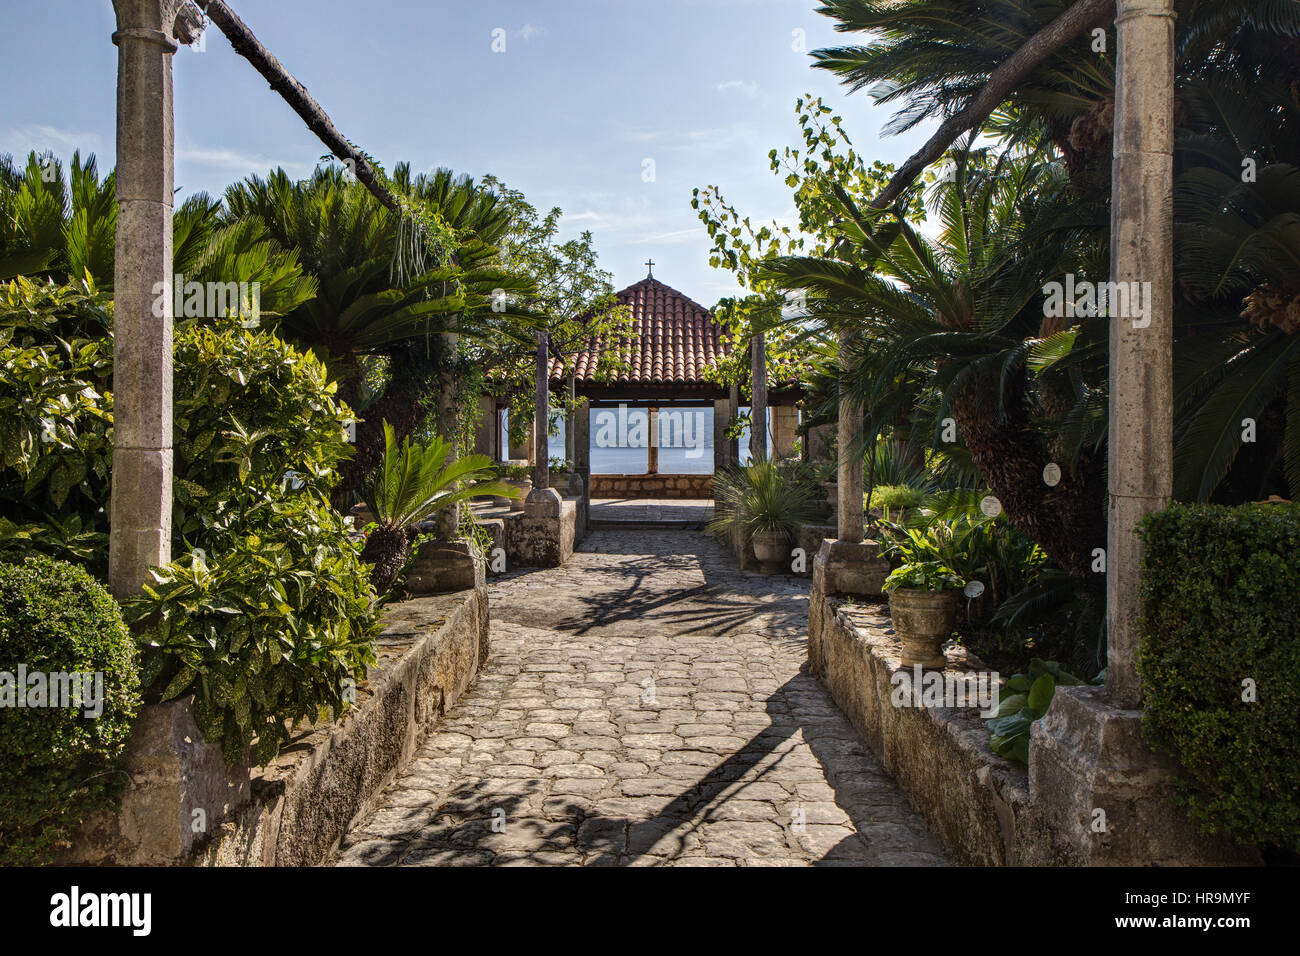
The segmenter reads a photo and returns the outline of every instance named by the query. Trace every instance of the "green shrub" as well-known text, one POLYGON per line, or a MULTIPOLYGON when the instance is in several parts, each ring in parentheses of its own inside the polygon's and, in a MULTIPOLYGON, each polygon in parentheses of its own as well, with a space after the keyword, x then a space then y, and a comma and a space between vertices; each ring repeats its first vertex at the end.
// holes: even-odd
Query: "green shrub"
POLYGON ((1206 832, 1225 835, 1241 843, 1272 845, 1300 852, 1300 762, 1296 758, 1296 741, 1300 739, 1300 560, 1300 504, 1243 506, 1177 505, 1145 519, 1140 527, 1146 547, 1142 570, 1139 669, 1145 687, 1144 734, 1152 745, 1175 756, 1184 768, 1179 800, 1206 832))
POLYGON ((111 453, 112 402, 106 388, 111 376, 112 340, 106 334, 109 311, 108 298, 86 283, 59 286, 20 279, 0 285, 0 558, 19 561, 25 554, 42 553, 87 564, 101 576, 106 569, 108 500, 111 453))
POLYGON ((84 569, 38 555, 17 564, 0 564, 0 673, 0 763, 5 769, 6 784, 0 788, 0 865, 41 862, 90 812, 113 806, 126 777, 114 768, 127 740, 140 700, 135 644, 112 597, 84 569), (28 688, 15 685, 20 664, 28 674, 101 674, 103 684, 77 707, 16 707, 18 693, 26 695, 28 688), (88 707, 100 712, 97 716, 86 716, 88 707))
MULTIPOLYGON (((149 687, 169 698, 194 692, 200 727, 237 759, 251 746, 259 763, 271 758, 287 736, 285 722, 317 718, 322 708, 341 709, 347 677, 363 675, 377 623, 372 592, 349 527, 327 502, 339 461, 350 452, 344 433, 352 413, 337 400, 323 364, 265 331, 247 330, 231 318, 206 325, 180 323, 176 330, 174 389, 175 498, 172 551, 181 558, 159 571, 157 587, 130 606, 130 615, 151 630, 143 667, 149 687)), ((0 556, 10 559, 40 551, 80 561, 103 576, 111 460, 112 397, 107 390, 112 370, 111 303, 88 285, 57 286, 20 280, 0 287, 0 556)))
POLYGON ((228 760, 239 761, 249 756, 259 765, 273 758, 290 734, 285 724, 320 719, 325 708, 337 716, 346 707, 348 678, 360 679, 374 659, 373 638, 379 626, 367 566, 360 560, 359 545, 349 539, 344 521, 323 496, 312 492, 287 495, 248 489, 208 526, 209 552, 197 549, 154 573, 155 583, 126 608, 146 645, 145 678, 166 699, 194 693, 196 723, 209 740, 221 741, 228 760))
POLYGON ((221 320, 210 326, 187 325, 177 330, 175 352, 174 438, 176 481, 174 524, 178 550, 184 541, 202 546, 206 518, 225 509, 224 498, 251 482, 263 487, 277 486, 290 474, 292 490, 327 494, 335 482, 337 464, 351 453, 344 430, 354 416, 341 402, 323 364, 310 352, 304 353, 268 332, 244 329, 235 320, 221 320))
POLYGON ((934 592, 961 589, 966 582, 950 568, 938 561, 919 561, 905 563, 891 572, 884 582, 883 588, 887 593, 900 589, 930 591, 934 592))
POLYGON ((866 503, 868 509, 876 509, 886 512, 895 512, 901 509, 909 509, 919 507, 925 498, 925 493, 918 489, 902 485, 881 485, 873 489, 866 503))

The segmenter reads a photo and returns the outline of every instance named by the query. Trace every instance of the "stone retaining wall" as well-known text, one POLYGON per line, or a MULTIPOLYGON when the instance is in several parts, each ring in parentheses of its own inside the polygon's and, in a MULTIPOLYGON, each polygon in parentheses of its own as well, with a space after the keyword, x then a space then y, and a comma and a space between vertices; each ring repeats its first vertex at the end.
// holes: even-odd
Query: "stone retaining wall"
MULTIPOLYGON (((901 644, 894 636, 886 604, 848 603, 826 592, 824 569, 817 567, 809 600, 808 664, 957 863, 969 865, 1190 865, 1259 864, 1258 852, 1206 836, 1171 803, 1176 767, 1148 750, 1139 735, 1140 712, 1116 710, 1107 706, 1103 687, 1060 688, 1046 716, 1032 726, 1029 770, 992 753, 986 724, 976 709, 893 706, 891 677, 900 669, 901 644), (1097 810, 1106 811, 1099 830, 1097 810)), ((949 645, 945 677, 987 670, 983 663, 960 647, 949 645)))
MULTIPOLYGON (((986 728, 975 710, 934 707, 896 707, 891 704, 891 677, 900 667, 901 645, 893 635, 886 605, 850 605, 815 593, 817 626, 809 629, 809 669, 821 678, 836 701, 959 865, 1002 865, 1019 862, 1016 848, 1018 828, 1029 802, 1027 771, 991 752, 986 728)), ((959 648, 949 647, 950 675, 983 670, 985 665, 959 648)))
POLYGON ((600 475, 594 474, 590 477, 592 498, 702 499, 713 498, 713 475, 673 475, 669 474, 647 475, 600 475))
POLYGON ((488 598, 482 574, 473 590, 423 597, 389 606, 377 645, 378 663, 358 686, 355 705, 341 720, 301 729, 272 765, 249 772, 227 768, 193 726, 188 700, 148 706, 128 747, 127 764, 155 771, 135 773, 123 799, 123 814, 91 822, 64 862, 90 864, 163 864, 299 866, 320 864, 329 856, 354 821, 371 810, 373 801, 413 756, 419 744, 470 685, 488 656, 488 598), (192 811, 198 807, 211 816, 213 833, 194 835, 192 811), (244 803, 232 806, 231 793, 244 803), (221 821, 223 801, 229 818, 221 821))

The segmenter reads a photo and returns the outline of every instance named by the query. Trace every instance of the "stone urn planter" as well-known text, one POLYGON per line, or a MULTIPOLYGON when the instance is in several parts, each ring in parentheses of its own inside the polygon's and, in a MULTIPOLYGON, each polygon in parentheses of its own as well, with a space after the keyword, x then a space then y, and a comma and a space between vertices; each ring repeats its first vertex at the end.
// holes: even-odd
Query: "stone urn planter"
POLYGON ((519 498, 499 498, 499 503, 507 504, 511 512, 522 512, 524 508, 524 500, 532 490, 534 482, 529 478, 521 479, 506 479, 503 483, 519 492, 519 498))
POLYGON ((956 590, 933 591, 899 588, 889 592, 890 611, 894 628, 902 643, 902 667, 943 668, 947 663, 941 647, 952 636, 960 606, 960 592, 956 590))
POLYGON ((781 532, 765 531, 767 532, 756 532, 751 539, 752 546, 756 557, 760 563, 762 572, 766 574, 773 574, 778 573, 783 569, 790 554, 789 542, 787 536, 781 532))

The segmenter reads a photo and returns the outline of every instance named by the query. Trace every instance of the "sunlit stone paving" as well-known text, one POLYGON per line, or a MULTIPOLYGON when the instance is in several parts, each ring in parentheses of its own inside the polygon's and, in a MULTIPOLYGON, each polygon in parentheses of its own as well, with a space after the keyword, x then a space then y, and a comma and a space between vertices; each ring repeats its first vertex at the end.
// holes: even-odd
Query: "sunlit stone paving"
POLYGON ((344 865, 942 865, 943 851, 818 682, 804 674, 807 582, 740 572, 721 546, 697 531, 596 531, 565 568, 507 575, 492 585, 492 656, 481 675, 370 815, 346 839, 336 861, 344 865))

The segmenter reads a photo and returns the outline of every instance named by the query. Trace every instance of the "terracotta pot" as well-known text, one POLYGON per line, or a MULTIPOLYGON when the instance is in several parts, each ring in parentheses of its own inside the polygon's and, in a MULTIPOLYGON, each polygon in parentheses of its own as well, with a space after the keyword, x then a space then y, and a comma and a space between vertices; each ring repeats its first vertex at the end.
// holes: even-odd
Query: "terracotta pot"
POLYGON ((889 593, 890 612, 894 628, 902 643, 902 667, 917 666, 942 669, 947 663, 941 647, 952 637, 960 607, 960 592, 956 590, 930 591, 911 589, 897 589, 889 593))
POLYGON ((751 541, 755 555, 760 563, 763 573, 770 574, 778 573, 783 569, 790 554, 789 542, 787 536, 780 532, 758 532, 752 536, 751 541))

